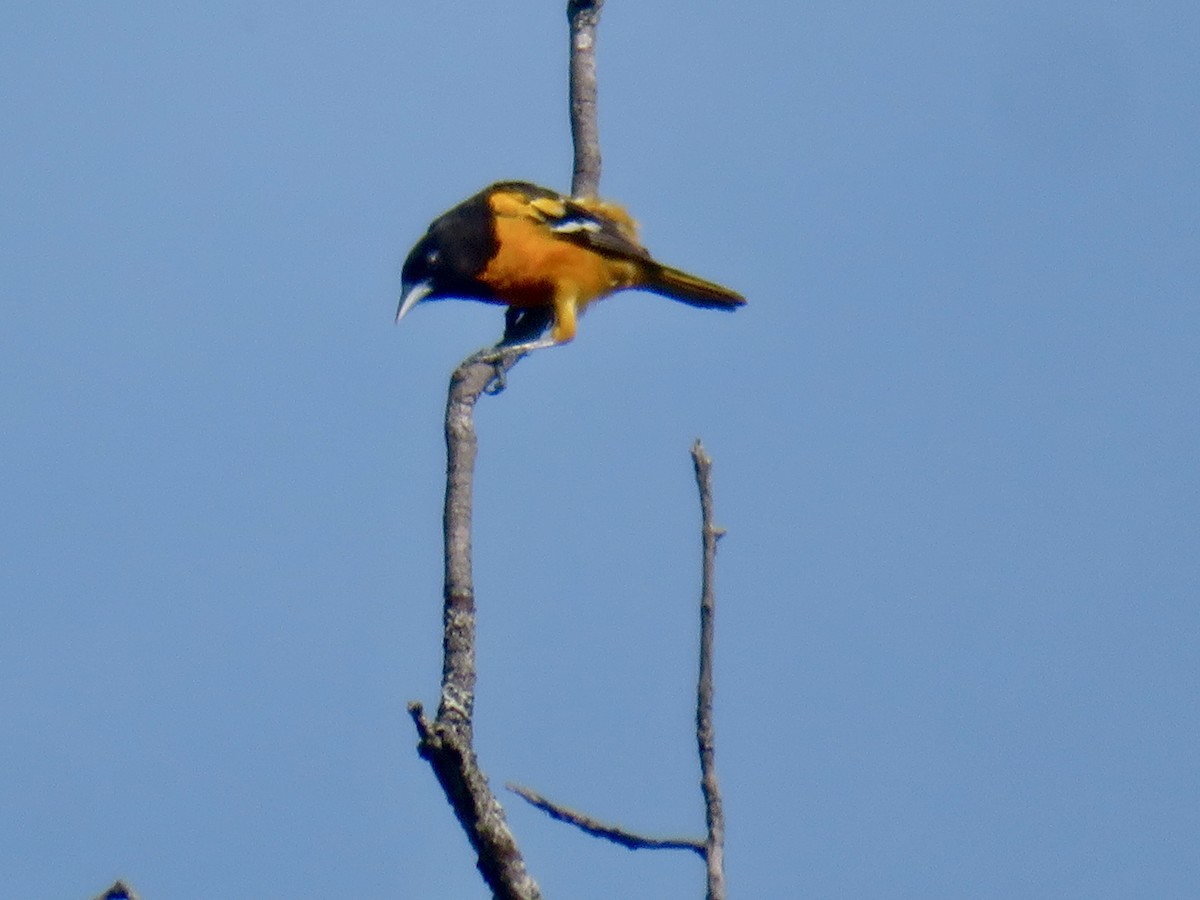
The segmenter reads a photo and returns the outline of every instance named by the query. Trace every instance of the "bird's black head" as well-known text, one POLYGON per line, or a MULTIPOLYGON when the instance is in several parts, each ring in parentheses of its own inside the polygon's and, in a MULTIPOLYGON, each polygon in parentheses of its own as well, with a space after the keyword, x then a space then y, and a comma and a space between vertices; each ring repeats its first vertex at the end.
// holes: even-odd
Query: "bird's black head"
POLYGON ((438 271, 441 266, 441 253, 432 238, 432 234, 427 233, 413 248, 405 261, 402 271, 402 284, 401 297, 396 316, 397 323, 416 304, 437 294, 439 281, 438 271))
POLYGON ((402 294, 396 317, 397 322, 420 301, 452 297, 487 299, 490 295, 486 286, 477 279, 496 250, 496 242, 492 226, 492 214, 485 192, 471 198, 435 220, 427 232, 409 253, 402 270, 402 294))

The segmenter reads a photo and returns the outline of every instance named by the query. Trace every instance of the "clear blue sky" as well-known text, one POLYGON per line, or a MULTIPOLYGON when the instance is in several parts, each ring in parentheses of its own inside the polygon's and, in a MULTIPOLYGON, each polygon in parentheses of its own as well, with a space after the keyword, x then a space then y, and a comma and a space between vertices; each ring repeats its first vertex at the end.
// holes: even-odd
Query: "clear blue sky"
MULTIPOLYGON (((697 834, 702 824, 692 732, 699 538, 688 445, 701 435, 715 458, 717 518, 729 531, 719 558, 718 753, 729 818, 728 874, 735 897, 1200 897, 1200 253, 1200 8, 1196 4, 992 3, 608 3, 599 41, 605 193, 630 205, 658 257, 741 289, 751 305, 731 317, 628 293, 590 310, 574 346, 536 354, 480 407, 476 571, 480 615, 478 747, 495 784, 512 779, 634 829, 697 834)), ((121 874, 147 898, 485 898, 465 841, 415 745, 405 701, 435 701, 440 667, 441 405, 453 363, 500 333, 500 311, 464 302, 425 306, 393 328, 401 259, 432 217, 493 179, 522 178, 566 188, 565 15, 559 3, 8 3, 0 14, 0 599, 0 869, 11 897, 89 898, 121 874)), ((691 855, 631 853, 583 837, 512 801, 510 820, 548 897, 696 898, 702 867, 691 855)))

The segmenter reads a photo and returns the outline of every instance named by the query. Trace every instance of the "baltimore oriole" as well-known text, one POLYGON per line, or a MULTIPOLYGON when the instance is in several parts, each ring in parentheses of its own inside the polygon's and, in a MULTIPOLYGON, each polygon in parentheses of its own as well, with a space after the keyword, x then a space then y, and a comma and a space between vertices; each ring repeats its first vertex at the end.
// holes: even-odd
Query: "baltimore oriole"
POLYGON ((473 299, 507 306, 505 333, 501 345, 526 350, 572 341, 576 333, 578 316, 593 301, 625 289, 642 289, 702 308, 734 309, 746 302, 739 293, 655 261, 639 241, 636 223, 620 205, 593 198, 570 198, 527 182, 495 183, 437 218, 407 257, 402 270, 402 294, 395 321, 399 321, 420 301, 447 298, 473 299), (550 324, 552 328, 549 340, 534 341, 550 324))

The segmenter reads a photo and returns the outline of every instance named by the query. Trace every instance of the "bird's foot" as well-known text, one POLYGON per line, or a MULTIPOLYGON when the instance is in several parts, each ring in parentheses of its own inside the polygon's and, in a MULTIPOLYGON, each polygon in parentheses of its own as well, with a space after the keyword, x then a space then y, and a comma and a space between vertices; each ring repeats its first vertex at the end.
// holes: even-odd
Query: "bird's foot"
POLYGON ((555 346, 557 342, 550 338, 544 338, 536 340, 517 343, 507 343, 501 342, 492 347, 481 350, 473 356, 473 361, 480 362, 500 362, 511 359, 514 361, 536 350, 555 346))

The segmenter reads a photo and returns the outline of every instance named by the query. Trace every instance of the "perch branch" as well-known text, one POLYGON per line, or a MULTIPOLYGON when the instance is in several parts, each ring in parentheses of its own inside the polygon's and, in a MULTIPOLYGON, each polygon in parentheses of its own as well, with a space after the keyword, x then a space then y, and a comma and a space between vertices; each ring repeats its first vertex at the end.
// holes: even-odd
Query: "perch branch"
POLYGON ((715 730, 713 720, 713 654, 715 609, 714 576, 717 542, 725 531, 714 525, 711 474, 712 460, 697 439, 691 451, 701 503, 703 552, 701 602, 701 645, 697 697, 696 730, 701 772, 701 787, 705 803, 707 832, 704 855, 707 869, 707 900, 725 900, 726 895, 723 858, 725 821, 721 796, 715 768, 715 730))
POLYGON ((444 515, 444 655, 441 697, 436 718, 428 721, 419 702, 408 705, 419 735, 418 751, 429 763, 477 855, 477 867, 496 898, 504 900, 538 900, 540 888, 529 874, 500 804, 490 788, 472 747, 475 676, 475 608, 471 558, 471 531, 474 467, 477 445, 472 412, 479 397, 496 378, 497 368, 472 357, 460 365, 451 378, 446 410, 447 476, 444 515))
MULTIPOLYGON (((495 896, 504 900, 538 900, 541 891, 526 869, 514 836, 478 762, 473 747, 473 717, 476 675, 475 652, 475 604, 471 563, 471 534, 474 464, 478 446, 473 423, 474 407, 482 393, 503 390, 506 374, 524 355, 481 351, 464 360, 451 377, 446 409, 447 477, 444 516, 444 539, 443 676, 437 716, 430 722, 420 703, 410 703, 408 708, 418 732, 420 755, 428 761, 477 855, 477 866, 495 896)), ((595 37, 603 0, 568 0, 571 47, 569 74, 570 113, 575 155, 572 183, 573 194, 596 194, 600 180, 600 157, 596 111, 595 37)))
POLYGON ((605 824, 592 817, 553 802, 529 788, 510 783, 506 787, 556 820, 571 824, 588 834, 608 840, 630 849, 688 849, 705 856, 705 844, 699 840, 685 838, 663 839, 643 836, 617 826, 605 824))
POLYGON ((597 81, 595 55, 596 34, 604 0, 568 0, 567 11, 570 35, 569 79, 571 131, 574 148, 574 159, 571 191, 573 196, 598 196, 601 170, 601 155, 597 119, 597 81))
MULTIPOLYGON (((419 735, 418 753, 428 761, 477 855, 477 866, 494 895, 502 900, 538 900, 541 891, 529 874, 501 806, 490 788, 473 749, 473 717, 476 676, 475 649, 475 603, 473 586, 471 537, 474 465, 477 449, 472 410, 482 393, 502 391, 506 374, 524 354, 505 354, 502 349, 478 352, 462 362, 451 377, 446 410, 447 476, 444 515, 444 540, 443 675, 437 716, 430 722, 420 703, 410 703, 408 708, 419 735)), ((573 194, 597 194, 600 174, 600 155, 596 117, 595 37, 603 0, 568 0, 571 47, 569 74, 570 114, 575 154, 572 183, 573 194)))

